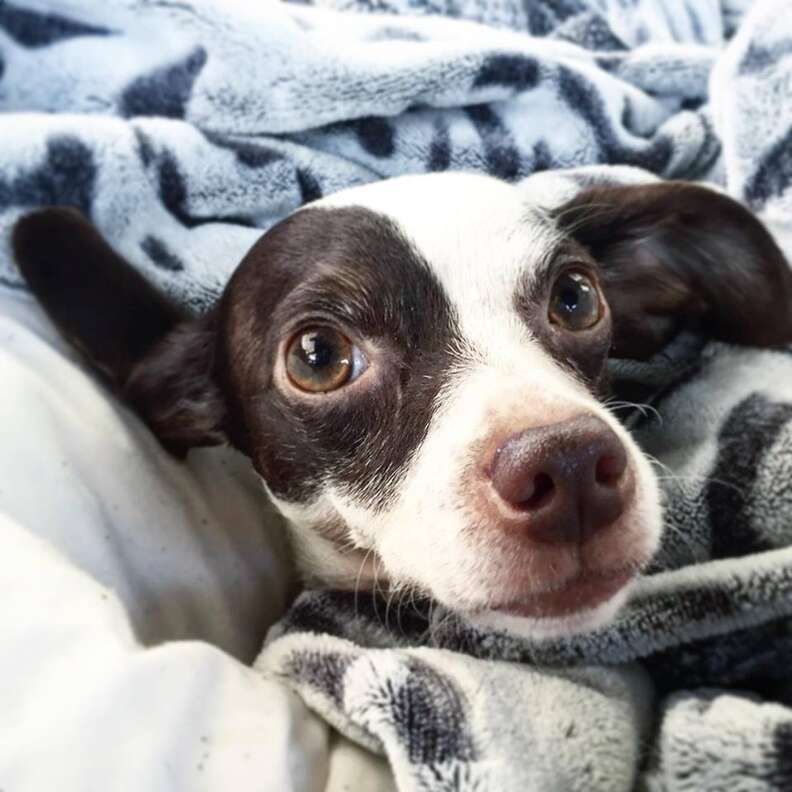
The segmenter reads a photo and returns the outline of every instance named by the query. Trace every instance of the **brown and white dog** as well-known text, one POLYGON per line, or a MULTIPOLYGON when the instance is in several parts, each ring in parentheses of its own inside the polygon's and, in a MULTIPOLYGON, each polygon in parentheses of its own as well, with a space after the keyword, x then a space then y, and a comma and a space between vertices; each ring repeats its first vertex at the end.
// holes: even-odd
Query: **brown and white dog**
POLYGON ((516 187, 484 176, 449 174, 398 178, 344 191, 297 211, 262 236, 242 261, 213 311, 195 320, 183 316, 110 249, 84 217, 68 209, 43 209, 21 220, 14 232, 14 251, 25 279, 54 320, 172 452, 229 442, 247 456, 290 526, 298 564, 308 583, 343 588, 384 586, 425 594, 476 621, 542 638, 590 629, 609 620, 625 600, 631 582, 656 550, 663 526, 657 477, 631 437, 606 408, 608 356, 648 358, 681 328, 697 327, 724 341, 770 346, 792 341, 792 277, 783 254, 751 212, 718 192, 683 183, 593 187, 551 212, 541 208, 516 187))

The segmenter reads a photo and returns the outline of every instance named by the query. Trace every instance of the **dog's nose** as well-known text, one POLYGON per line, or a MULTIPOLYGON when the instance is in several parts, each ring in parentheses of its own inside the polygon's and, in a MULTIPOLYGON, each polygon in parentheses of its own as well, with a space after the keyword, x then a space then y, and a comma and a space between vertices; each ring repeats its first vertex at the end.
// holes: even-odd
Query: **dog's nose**
POLYGON ((510 437, 496 451, 489 468, 492 485, 499 496, 514 508, 525 513, 526 519, 520 522, 532 540, 548 543, 582 542, 599 530, 613 523, 623 512, 631 493, 628 485, 627 454, 621 441, 605 422, 592 415, 577 417, 558 423, 522 431, 510 437))

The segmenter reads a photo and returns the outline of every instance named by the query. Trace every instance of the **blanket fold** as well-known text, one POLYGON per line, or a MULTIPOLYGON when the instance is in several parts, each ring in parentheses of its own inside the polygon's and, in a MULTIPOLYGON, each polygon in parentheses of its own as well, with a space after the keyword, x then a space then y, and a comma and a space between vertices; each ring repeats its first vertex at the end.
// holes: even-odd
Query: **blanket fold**
MULTIPOLYGON (((7 249, 10 229, 22 213, 44 204, 72 204, 87 214, 111 243, 161 289, 195 313, 210 307, 239 260, 259 234, 296 207, 343 187, 405 173, 460 169, 489 172, 553 203, 541 171, 566 168, 570 192, 594 181, 637 181, 667 178, 706 180, 743 201, 770 223, 787 255, 792 253, 792 18, 787 0, 320 0, 307 3, 247 3, 242 0, 16 0, 0 3, 0 241, 0 288, 24 289, 7 249)), ((388 757, 400 790, 623 790, 792 789, 792 690, 788 674, 792 621, 792 352, 741 349, 682 335, 651 361, 613 361, 614 380, 627 402, 618 412, 656 463, 666 499, 666 535, 654 565, 617 623, 592 635, 540 644, 477 629, 429 602, 383 601, 369 594, 306 591, 272 633, 256 667, 288 685, 349 738, 388 757)))

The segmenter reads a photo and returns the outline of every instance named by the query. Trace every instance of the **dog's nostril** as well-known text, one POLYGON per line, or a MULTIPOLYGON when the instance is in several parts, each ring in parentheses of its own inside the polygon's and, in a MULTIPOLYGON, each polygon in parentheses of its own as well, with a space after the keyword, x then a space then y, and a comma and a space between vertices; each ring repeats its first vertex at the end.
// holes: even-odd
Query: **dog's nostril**
POLYGON ((542 542, 584 542, 598 531, 614 523, 624 513, 632 497, 627 450, 615 433, 601 418, 583 415, 558 423, 524 430, 509 437, 495 452, 486 471, 493 491, 501 501, 522 513, 522 519, 506 524, 517 527, 532 540, 542 542))
POLYGON ((626 467, 626 458, 622 455, 604 455, 597 462, 595 470, 595 479, 597 483, 606 486, 614 486, 618 483, 625 471, 626 467))
POLYGON ((521 508, 529 510, 535 510, 540 508, 546 504, 552 499, 555 488, 553 480, 547 473, 538 473, 533 480, 533 490, 529 496, 525 498, 518 504, 521 508))

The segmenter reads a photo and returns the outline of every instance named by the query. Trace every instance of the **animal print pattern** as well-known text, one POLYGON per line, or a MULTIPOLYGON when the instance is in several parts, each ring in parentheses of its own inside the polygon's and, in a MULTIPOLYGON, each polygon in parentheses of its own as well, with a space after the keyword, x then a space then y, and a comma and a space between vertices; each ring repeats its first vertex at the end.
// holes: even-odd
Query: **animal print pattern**
MULTIPOLYGON (((0 2, 0 288, 24 289, 8 252, 9 231, 20 214, 44 204, 69 204, 86 213, 115 247, 163 290, 195 313, 211 306, 238 261, 262 231, 304 203, 345 187, 405 173, 466 169, 517 181, 549 169, 601 165, 597 178, 624 178, 613 165, 634 165, 661 177, 709 180, 782 226, 792 217, 792 103, 786 101, 792 76, 792 20, 786 0, 320 0, 306 3, 224 3, 219 0, 75 0, 44 3, 0 2)), ((650 576, 615 626, 583 638, 535 645, 503 634, 481 632, 426 602, 395 603, 339 592, 306 592, 273 631, 257 667, 294 688, 310 705, 350 738, 388 756, 400 790, 623 790, 792 789, 792 691, 788 679, 792 617, 792 356, 788 351, 754 352, 680 337, 656 359, 643 364, 614 361, 614 375, 644 386, 654 411, 626 417, 646 450, 664 464, 668 531, 650 576)))

